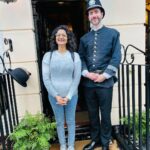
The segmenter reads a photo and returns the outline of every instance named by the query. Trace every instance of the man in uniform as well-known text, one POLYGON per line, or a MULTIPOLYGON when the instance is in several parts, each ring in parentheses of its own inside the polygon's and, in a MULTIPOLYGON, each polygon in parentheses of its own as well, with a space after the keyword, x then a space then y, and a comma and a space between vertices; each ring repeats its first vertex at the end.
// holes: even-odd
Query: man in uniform
POLYGON ((117 30, 104 26, 101 21, 105 15, 105 11, 101 4, 99 0, 88 0, 87 5, 87 13, 91 28, 90 32, 86 33, 80 40, 79 53, 81 58, 82 64, 82 74, 84 77, 83 81, 84 91, 85 98, 88 110, 91 127, 91 137, 92 141, 82 149, 87 150, 94 150, 95 147, 102 146, 102 150, 108 150, 110 139, 111 141, 111 116, 112 98, 113 86, 116 81, 116 77, 115 75, 119 66, 121 59, 121 47, 119 39, 119 33, 117 30), (101 122, 99 115, 99 110, 101 115, 101 122))

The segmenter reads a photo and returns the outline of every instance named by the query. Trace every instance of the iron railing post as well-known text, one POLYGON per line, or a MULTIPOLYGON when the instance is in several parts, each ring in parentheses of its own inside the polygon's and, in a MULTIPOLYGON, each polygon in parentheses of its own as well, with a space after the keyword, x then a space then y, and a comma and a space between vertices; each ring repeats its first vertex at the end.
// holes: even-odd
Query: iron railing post
POLYGON ((11 69, 11 61, 9 53, 9 51, 13 51, 13 47, 11 39, 4 39, 4 43, 6 46, 7 44, 9 48, 4 52, 2 56, 0 56, 0 63, 2 64, 3 68, 2 72, 0 72, 0 146, 1 146, 3 150, 10 150, 11 148, 11 142, 8 137, 11 132, 12 132, 14 128, 18 123, 18 115, 16 102, 16 98, 14 86, 13 80, 11 76, 9 74, 5 65, 5 58, 6 56, 9 60, 9 65, 11 69))
POLYGON ((147 55, 147 52, 144 51, 131 44, 130 44, 125 48, 124 46, 124 57, 122 62, 118 71, 118 97, 119 111, 119 115, 120 121, 119 119, 120 126, 119 130, 115 130, 115 136, 118 141, 124 150, 125 149, 138 150, 142 150, 144 149, 146 145, 146 150, 150 150, 150 114, 149 110, 150 108, 150 65, 146 64, 134 64, 135 57, 134 53, 127 55, 127 51, 131 48, 134 49, 145 56, 146 56, 146 60, 150 60, 150 55, 147 55), (142 104, 146 101, 146 108, 144 112, 142 104), (142 75, 144 69, 145 71, 145 80, 142 80, 144 76, 142 75), (143 91, 147 92, 146 93, 146 99, 144 99, 145 94, 143 94, 143 91), (146 118, 146 127, 143 125, 143 121, 144 123, 146 118), (145 120, 143 117, 146 114, 145 120), (146 136, 145 135, 145 127, 146 129, 146 136), (145 89, 144 86, 143 86, 146 81, 145 85, 145 89), (146 140, 145 142, 145 136, 146 140))
POLYGON ((148 65, 150 64, 146 65, 146 150, 150 150, 150 65, 148 65))

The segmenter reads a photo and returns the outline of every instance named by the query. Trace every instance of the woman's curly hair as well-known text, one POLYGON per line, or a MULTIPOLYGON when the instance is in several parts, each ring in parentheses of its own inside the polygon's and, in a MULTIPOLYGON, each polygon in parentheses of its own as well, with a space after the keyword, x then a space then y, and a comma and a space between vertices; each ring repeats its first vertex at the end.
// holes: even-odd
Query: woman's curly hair
POLYGON ((57 27, 53 30, 50 40, 50 51, 58 50, 58 46, 56 42, 56 34, 60 29, 65 30, 65 31, 67 35, 67 40, 68 38, 67 42, 67 46, 66 44, 67 50, 74 52, 72 51, 76 51, 77 47, 76 40, 74 33, 68 29, 69 28, 65 25, 61 25, 57 27))

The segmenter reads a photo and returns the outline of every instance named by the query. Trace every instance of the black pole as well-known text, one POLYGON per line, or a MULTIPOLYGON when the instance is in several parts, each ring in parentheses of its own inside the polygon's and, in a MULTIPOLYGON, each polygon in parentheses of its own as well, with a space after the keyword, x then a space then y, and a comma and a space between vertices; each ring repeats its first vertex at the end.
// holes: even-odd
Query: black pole
POLYGON ((150 65, 146 65, 146 150, 150 150, 150 129, 149 125, 150 119, 150 113, 149 115, 150 111, 150 65))

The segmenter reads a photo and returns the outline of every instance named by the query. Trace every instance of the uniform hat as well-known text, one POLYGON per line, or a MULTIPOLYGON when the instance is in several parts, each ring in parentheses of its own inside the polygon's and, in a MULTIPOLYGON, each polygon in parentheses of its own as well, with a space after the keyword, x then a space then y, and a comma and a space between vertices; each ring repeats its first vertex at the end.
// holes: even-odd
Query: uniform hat
POLYGON ((103 13, 103 17, 105 15, 105 11, 104 8, 103 8, 101 3, 100 0, 87 0, 87 7, 86 11, 90 11, 88 10, 95 8, 100 8, 100 9, 103 13))

